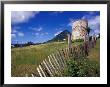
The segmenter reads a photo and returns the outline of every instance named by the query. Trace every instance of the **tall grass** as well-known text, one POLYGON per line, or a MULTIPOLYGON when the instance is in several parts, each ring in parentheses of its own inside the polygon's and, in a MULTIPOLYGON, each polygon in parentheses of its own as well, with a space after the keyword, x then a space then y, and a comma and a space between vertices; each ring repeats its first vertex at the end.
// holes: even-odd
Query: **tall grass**
MULTIPOLYGON (((47 59, 47 56, 53 53, 56 53, 58 48, 59 49, 67 48, 68 44, 67 46, 67 42, 52 42, 50 43, 37 45, 25 47, 19 48, 12 48, 11 51, 11 75, 15 77, 19 77, 24 76, 27 74, 36 74, 37 70, 36 68, 46 57, 47 59)), ((100 56, 99 55, 100 52, 98 51, 100 50, 99 47, 99 40, 98 43, 95 48, 93 48, 88 57, 88 59, 93 59, 94 61, 94 59, 98 60, 100 56)), ((71 44, 73 45, 73 46, 82 44, 84 42, 75 42, 71 44)))
POLYGON ((39 65, 45 58, 48 58, 46 57, 52 53, 54 53, 58 50, 56 49, 62 49, 66 47, 67 47, 67 43, 58 42, 54 42, 52 43, 42 44, 38 45, 25 47, 19 48, 12 48, 11 53, 11 72, 12 76, 25 76, 25 73, 30 74, 30 73, 34 73, 36 72, 36 68, 38 64, 39 65))

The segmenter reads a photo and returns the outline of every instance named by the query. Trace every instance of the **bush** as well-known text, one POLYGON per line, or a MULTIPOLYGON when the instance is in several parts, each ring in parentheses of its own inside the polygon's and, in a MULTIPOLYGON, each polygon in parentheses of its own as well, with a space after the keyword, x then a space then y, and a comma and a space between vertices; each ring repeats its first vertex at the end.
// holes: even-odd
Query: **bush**
POLYGON ((78 77, 95 77, 100 76, 100 72, 99 68, 100 70, 99 63, 98 62, 89 60, 90 59, 84 58, 82 59, 74 59, 76 60, 71 59, 67 61, 67 68, 64 73, 65 76, 78 77))
POLYGON ((81 39, 77 39, 72 42, 83 42, 85 40, 81 39))

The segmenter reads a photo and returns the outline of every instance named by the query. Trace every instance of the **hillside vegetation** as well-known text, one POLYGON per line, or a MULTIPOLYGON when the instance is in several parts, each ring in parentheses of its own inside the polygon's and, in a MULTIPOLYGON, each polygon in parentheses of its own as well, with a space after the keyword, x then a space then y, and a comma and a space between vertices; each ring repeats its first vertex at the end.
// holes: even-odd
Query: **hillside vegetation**
POLYGON ((89 54, 90 55, 84 58, 75 59, 74 61, 74 58, 70 58, 67 62, 67 66, 68 65, 64 72, 64 76, 75 77, 99 77, 100 75, 100 40, 97 40, 96 46, 90 50, 89 54))
POLYGON ((40 64, 45 58, 48 58, 46 57, 52 53, 54 53, 58 50, 56 49, 62 49, 66 47, 67 47, 67 43, 65 42, 66 43, 62 42, 53 42, 51 43, 43 44, 31 46, 19 48, 12 48, 11 53, 11 58, 12 56, 11 61, 12 70, 11 68, 12 71, 11 74, 12 72, 12 76, 24 76, 24 75, 27 71, 27 75, 28 74, 35 72, 36 72, 36 66, 40 64))
MULTIPOLYGON (((67 47, 67 42, 53 42, 44 44, 30 46, 19 48, 12 48, 11 53, 11 75, 16 77, 25 76, 26 74, 30 74, 34 73, 34 75, 37 71, 36 67, 46 58, 49 57, 47 56, 53 53, 56 53, 58 49, 62 49, 67 47)), ((100 59, 99 53, 100 55, 99 49, 100 51, 99 47, 100 49, 99 45, 100 41, 98 39, 97 46, 96 44, 95 48, 92 48, 89 54, 88 59, 99 62, 99 57, 100 59)), ((76 42, 72 43, 73 46, 78 45, 83 43, 81 42, 76 42)))

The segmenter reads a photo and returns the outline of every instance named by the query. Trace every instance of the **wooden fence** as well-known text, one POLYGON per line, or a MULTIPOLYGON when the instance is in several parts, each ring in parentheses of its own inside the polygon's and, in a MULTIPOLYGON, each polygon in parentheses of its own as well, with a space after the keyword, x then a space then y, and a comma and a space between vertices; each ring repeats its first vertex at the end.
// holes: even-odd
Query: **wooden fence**
POLYGON ((72 46, 69 48, 61 49, 59 50, 54 54, 49 55, 48 58, 47 58, 41 62, 39 66, 38 65, 36 75, 32 74, 30 75, 33 77, 52 77, 59 76, 59 77, 63 75, 63 72, 64 70, 67 66, 66 61, 70 58, 83 58, 87 56, 88 56, 89 50, 94 47, 95 43, 96 45, 96 40, 91 40, 93 41, 86 42, 80 45, 76 46, 72 46))

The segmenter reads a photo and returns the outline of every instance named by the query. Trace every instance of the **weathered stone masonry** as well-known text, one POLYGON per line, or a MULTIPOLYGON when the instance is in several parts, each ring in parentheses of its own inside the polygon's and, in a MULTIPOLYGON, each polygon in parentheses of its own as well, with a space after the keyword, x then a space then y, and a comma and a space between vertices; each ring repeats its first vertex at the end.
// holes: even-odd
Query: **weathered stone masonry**
POLYGON ((77 20, 79 21, 75 21, 73 24, 72 29, 72 40, 81 39, 86 39, 87 36, 88 38, 88 31, 87 33, 88 25, 88 21, 86 20, 77 20))

